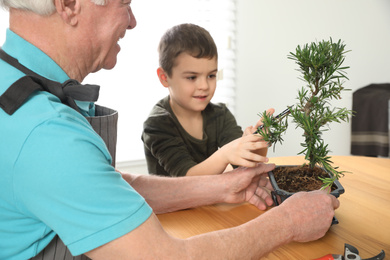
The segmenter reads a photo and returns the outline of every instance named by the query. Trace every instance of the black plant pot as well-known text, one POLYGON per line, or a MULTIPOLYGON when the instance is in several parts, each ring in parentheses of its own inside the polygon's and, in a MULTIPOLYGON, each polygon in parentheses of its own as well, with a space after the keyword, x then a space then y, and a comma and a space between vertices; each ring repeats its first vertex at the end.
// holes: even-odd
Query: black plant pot
MULTIPOLYGON (((271 195, 274 202, 274 205, 277 206, 281 204, 286 199, 294 194, 293 192, 289 192, 279 188, 276 181, 273 171, 269 171, 268 174, 271 184, 274 190, 275 191, 271 191, 271 195)), ((338 198, 341 194, 345 192, 344 188, 338 180, 335 180, 332 187, 332 190, 330 194, 338 198)), ((281 167, 296 167, 296 165, 279 165, 281 166, 276 166, 276 168, 281 167)), ((332 223, 333 224, 339 224, 338 220, 334 217, 332 223)), ((331 178, 333 176, 329 173, 328 173, 331 178)))

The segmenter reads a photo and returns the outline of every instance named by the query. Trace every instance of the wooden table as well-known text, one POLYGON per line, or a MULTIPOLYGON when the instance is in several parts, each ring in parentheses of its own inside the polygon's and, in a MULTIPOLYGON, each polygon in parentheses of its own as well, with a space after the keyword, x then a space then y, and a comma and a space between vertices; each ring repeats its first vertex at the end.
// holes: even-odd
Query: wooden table
MULTIPOLYGON (((339 166, 339 170, 350 171, 340 181, 346 191, 339 198, 341 204, 336 213, 339 224, 333 225, 324 237, 316 241, 305 243, 291 243, 281 247, 262 259, 314 259, 330 253, 344 255, 344 243, 351 244, 358 249, 362 258, 369 258, 375 256, 383 249, 387 255, 385 259, 390 259, 390 159, 355 156, 333 156, 332 160, 335 166, 339 166)), ((245 203, 238 205, 221 204, 196 208, 158 215, 164 229, 173 236, 180 238, 184 238, 203 233, 236 226, 246 222, 264 213, 250 204, 245 203)), ((299 164, 303 162, 303 157, 302 156, 286 157, 270 158, 270 162, 280 165, 286 165, 299 164)))

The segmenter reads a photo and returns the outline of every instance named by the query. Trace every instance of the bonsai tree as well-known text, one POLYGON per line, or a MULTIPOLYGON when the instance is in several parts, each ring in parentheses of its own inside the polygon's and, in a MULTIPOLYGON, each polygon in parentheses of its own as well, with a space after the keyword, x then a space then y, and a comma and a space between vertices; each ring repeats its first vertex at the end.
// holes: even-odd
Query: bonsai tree
POLYGON ((298 45, 296 49, 295 53, 290 52, 288 59, 294 60, 299 67, 298 71, 301 73, 300 79, 306 83, 298 92, 297 103, 289 108, 289 110, 285 117, 273 117, 265 112, 259 115, 263 116, 263 128, 259 128, 257 131, 263 138, 271 144, 278 142, 282 143, 283 140, 281 136, 288 128, 288 118, 292 116, 292 121, 296 124, 296 128, 301 128, 303 131, 304 142, 301 143, 303 150, 297 154, 303 154, 308 162, 307 164, 312 170, 315 166, 319 166, 330 172, 333 177, 327 178, 321 178, 324 184, 323 187, 331 186, 335 180, 344 174, 331 165, 328 146, 322 138, 323 132, 329 130, 329 124, 333 122, 349 121, 352 111, 345 108, 332 108, 330 102, 332 99, 341 99, 341 92, 345 90, 342 84, 348 79, 344 71, 350 67, 342 67, 346 55, 345 45, 340 40, 335 44, 330 37, 330 40, 317 43, 306 44, 302 47, 298 45))

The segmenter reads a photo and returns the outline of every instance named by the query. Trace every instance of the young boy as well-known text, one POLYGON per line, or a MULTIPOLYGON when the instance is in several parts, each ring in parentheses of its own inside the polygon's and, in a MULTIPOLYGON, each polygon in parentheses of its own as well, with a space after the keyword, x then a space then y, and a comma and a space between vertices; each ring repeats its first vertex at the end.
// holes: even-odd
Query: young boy
MULTIPOLYGON (((218 66, 217 61, 218 57, 217 48, 211 35, 202 27, 192 24, 181 24, 169 29, 162 37, 158 47, 160 67, 156 70, 161 84, 169 90, 169 95, 156 104, 145 122, 142 137, 149 174, 172 176, 218 174, 223 173, 229 165, 253 167, 259 162, 267 162, 266 154, 268 145, 257 135, 252 134, 261 123, 261 119, 255 127, 248 127, 243 135, 241 127, 237 125, 235 118, 224 104, 214 104, 210 102, 214 94, 216 86, 218 66)), ((273 109, 268 111, 273 114, 273 109)))

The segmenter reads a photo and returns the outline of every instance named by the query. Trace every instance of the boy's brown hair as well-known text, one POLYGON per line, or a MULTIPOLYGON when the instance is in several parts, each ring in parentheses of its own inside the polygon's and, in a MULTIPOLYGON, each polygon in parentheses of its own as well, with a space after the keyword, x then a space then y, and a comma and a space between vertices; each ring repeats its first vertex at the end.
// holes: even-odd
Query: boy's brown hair
POLYGON ((158 46, 159 58, 159 65, 170 78, 172 75, 172 69, 175 64, 175 59, 182 53, 187 53, 195 58, 207 58, 211 59, 215 57, 218 59, 218 54, 216 44, 208 31, 198 25, 186 23, 175 26, 168 30, 166 32, 162 37, 158 46))

